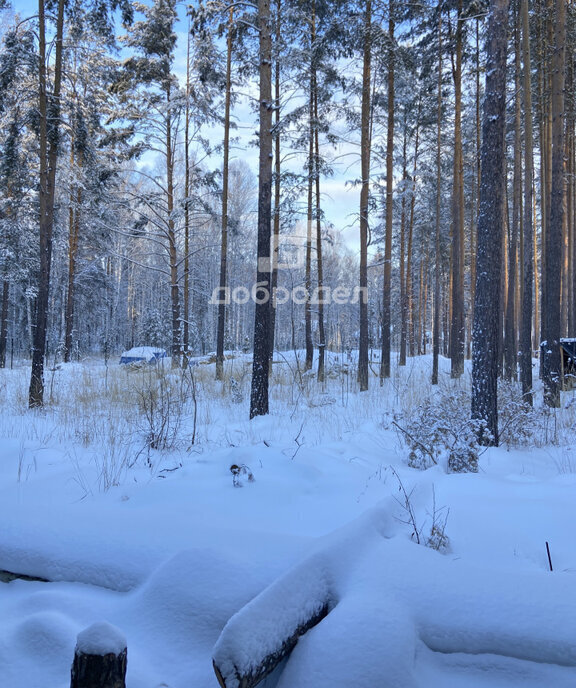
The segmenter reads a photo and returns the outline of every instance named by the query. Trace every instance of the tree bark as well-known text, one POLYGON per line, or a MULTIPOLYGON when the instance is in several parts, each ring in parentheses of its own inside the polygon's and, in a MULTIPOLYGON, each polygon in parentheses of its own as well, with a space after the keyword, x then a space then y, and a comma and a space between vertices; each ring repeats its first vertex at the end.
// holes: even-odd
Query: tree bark
POLYGON ((313 56, 315 33, 315 23, 314 10, 312 10, 310 41, 311 58, 308 100, 309 119, 308 126, 308 175, 307 184, 308 188, 307 199, 307 227, 305 261, 305 288, 306 292, 305 311, 305 359, 304 368, 307 372, 312 368, 314 348, 312 333, 312 309, 311 305, 312 277, 312 229, 314 218, 315 157, 314 134, 316 127, 314 119, 314 90, 315 86, 313 56))
POLYGON ((522 150, 521 129, 520 44, 520 26, 521 14, 519 6, 516 12, 517 17, 514 32, 514 47, 515 53, 514 70, 515 102, 514 115, 514 152, 513 185, 512 220, 510 226, 508 248, 508 283, 505 308, 504 344, 504 379, 509 381, 517 379, 517 354, 516 291, 518 272, 518 242, 521 231, 522 215, 522 150))
MULTIPOLYGON (((82 200, 82 189, 79 185, 71 194, 69 213, 68 263, 68 279, 65 316, 64 362, 69 362, 71 358, 73 346, 73 336, 75 312, 75 288, 77 257, 79 245, 80 223, 80 208, 82 200)), ((81 158, 77 162, 81 169, 81 158)))
POLYGON ((394 35, 395 31, 394 4, 393 0, 389 0, 389 9, 388 36, 389 40, 387 86, 387 133, 386 156, 386 198, 384 268, 384 273, 382 303, 382 332, 380 378, 380 384, 391 375, 391 290, 392 256, 393 210, 393 160, 394 136, 395 67, 394 35))
POLYGON ((551 188, 549 223, 545 238, 546 258, 543 285, 544 295, 543 299, 546 316, 543 326, 542 357, 544 392, 544 402, 551 407, 560 407, 561 371, 560 348, 561 306, 560 302, 562 243, 564 208, 564 107, 566 21, 565 0, 554 0, 554 48, 552 57, 551 100, 552 122, 551 188))
MULTIPOLYGON (((282 8, 282 0, 276 0, 276 40, 277 46, 275 60, 275 117, 274 122, 275 126, 274 139, 274 206, 272 236, 272 262, 271 283, 272 293, 270 311, 270 359, 272 360, 274 350, 277 308, 276 295, 278 280, 279 243, 280 232, 281 178, 281 146, 280 127, 281 105, 281 62, 279 53, 282 30, 281 12, 282 8)), ((273 371, 271 366, 269 372, 273 371)))
POLYGON ((6 368, 6 363, 7 338, 8 328, 8 320, 9 298, 10 284, 7 280, 3 280, 2 287, 2 299, 0 311, 0 368, 6 368))
POLYGON ((523 82, 524 136, 525 164, 524 179, 524 194, 522 238, 523 255, 522 268, 523 273, 521 299, 521 317, 519 343, 520 359, 520 377, 523 399, 532 406, 532 332, 533 286, 533 224, 532 220, 533 206, 533 137, 531 67, 529 15, 529 0, 522 0, 522 42, 523 82))
MULTIPOLYGON (((321 207, 320 184, 320 158, 319 135, 318 127, 316 127, 315 134, 315 155, 316 171, 315 175, 316 189, 316 239, 317 261, 317 282, 319 298, 318 301, 318 356, 317 379, 320 383, 325 382, 325 361, 326 341, 324 317, 324 305, 323 296, 324 280, 323 261, 322 238, 321 207)), ((318 121, 318 96, 316 90, 315 95, 315 113, 316 121, 318 121)))
POLYGON ((166 104, 167 108, 166 119, 166 138, 165 142, 166 152, 166 159, 167 223, 167 231, 170 273, 171 314, 172 318, 172 366, 179 366, 181 357, 181 330, 180 295, 178 269, 178 243, 176 235, 176 227, 174 217, 174 173, 175 169, 174 150, 175 143, 173 139, 172 120, 171 89, 169 85, 166 89, 166 104))
POLYGON ((499 304, 501 297, 501 253, 504 211, 505 187, 505 130, 508 0, 491 0, 486 49, 486 87, 483 112, 481 159, 481 188, 478 233, 477 277, 473 329, 472 390, 472 418, 481 421, 483 425, 479 431, 479 441, 483 444, 498 445, 498 408, 497 399, 498 361, 498 347, 500 336, 499 304))
POLYGON ((269 0, 258 0, 259 51, 260 60, 259 73, 260 89, 259 158, 258 225, 257 252, 257 270, 255 295, 256 299, 254 327, 253 359, 250 407, 250 418, 268 414, 269 410, 268 378, 269 374, 271 287, 271 214, 273 139, 272 130, 272 114, 273 110, 271 65, 272 61, 272 46, 270 4, 269 0))
POLYGON ((190 49, 191 37, 191 20, 189 20, 187 43, 186 74, 186 92, 184 138, 184 220, 184 247, 183 280, 183 350, 186 355, 189 351, 190 346, 190 234, 191 230, 190 223, 190 183, 191 179, 190 152, 190 129, 191 117, 190 113, 191 81, 190 49))
POLYGON ((46 350, 46 342, 50 285, 55 193, 55 182, 58 157, 58 143, 63 54, 64 10, 65 0, 58 1, 55 34, 55 58, 53 70, 53 83, 52 94, 48 93, 47 63, 48 55, 46 40, 45 0, 38 0, 38 33, 39 49, 38 72, 39 156, 40 160, 39 181, 39 266, 38 289, 33 331, 31 379, 29 389, 29 408, 43 407, 44 401, 44 361, 46 350))
POLYGON ((438 1, 438 68, 437 93, 436 153, 436 193, 435 216, 435 261, 434 284, 434 302, 432 344, 433 352, 433 363, 431 381, 432 386, 438 384, 440 344, 441 314, 442 308, 441 275, 440 227, 441 209, 441 155, 442 133, 442 93, 443 51, 442 30, 442 7, 441 0, 438 1))
POLYGON ((369 207, 371 145, 371 37, 372 5, 371 0, 367 0, 365 8, 363 62, 362 88, 361 125, 361 181, 359 226, 360 234, 360 266, 359 283, 360 291, 359 314, 359 341, 358 382, 360 391, 368 390, 369 358, 368 310, 367 290, 368 286, 368 243, 369 223, 368 219, 369 207))
POLYGON ((463 47, 463 25, 464 19, 462 15, 463 7, 462 0, 458 0, 456 26, 456 45, 453 63, 454 99, 455 103, 454 122, 454 149, 452 207, 452 312, 450 343, 451 367, 451 378, 459 378, 464 373, 464 348, 465 340, 464 303, 464 226, 463 218, 464 210, 462 142, 462 69, 463 47))
POLYGON ((76 650, 71 673, 71 688, 125 688, 125 678, 127 667, 127 650, 125 650, 118 654, 110 653, 102 655, 88 654, 76 650))
POLYGON ((218 308, 216 355, 216 380, 224 380, 224 350, 226 307, 226 301, 223 297, 227 284, 228 238, 228 209, 229 175, 230 125, 231 101, 232 40, 233 36, 233 6, 231 6, 229 12, 228 34, 227 39, 226 84, 224 124, 223 160, 222 183, 221 232, 220 263, 220 273, 219 277, 220 297, 218 308))

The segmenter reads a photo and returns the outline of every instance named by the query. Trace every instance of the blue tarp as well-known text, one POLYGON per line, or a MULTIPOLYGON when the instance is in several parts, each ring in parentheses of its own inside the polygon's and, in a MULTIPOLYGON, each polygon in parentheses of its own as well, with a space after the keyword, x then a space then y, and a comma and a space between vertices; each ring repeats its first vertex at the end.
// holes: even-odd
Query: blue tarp
POLYGON ((153 365, 157 363, 160 360, 166 357, 166 350, 155 347, 145 347, 135 347, 121 354, 120 364, 126 364, 142 362, 153 365))

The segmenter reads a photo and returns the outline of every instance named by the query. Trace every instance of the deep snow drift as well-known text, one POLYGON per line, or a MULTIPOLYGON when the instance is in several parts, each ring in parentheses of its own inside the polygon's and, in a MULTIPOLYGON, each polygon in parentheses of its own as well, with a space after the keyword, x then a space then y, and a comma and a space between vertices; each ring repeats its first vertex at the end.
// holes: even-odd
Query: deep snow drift
MULTIPOLYGON (((227 361, 235 386, 213 382, 213 365, 196 366, 186 388, 186 403, 163 450, 150 448, 151 426, 147 419, 146 371, 106 370, 100 362, 72 364, 53 372, 47 386, 54 400, 43 413, 25 411, 26 367, 0 371, 3 398, 0 421, 0 569, 50 580, 0 582, 0 682, 12 688, 67 688, 77 635, 97 622, 111 623, 128 643, 128 688, 216 688, 212 655, 250 667, 298 620, 301 611, 330 600, 330 614, 302 638, 291 655, 263 685, 280 688, 542 688, 573 688, 576 684, 576 459, 573 455, 571 392, 564 395, 565 408, 547 419, 528 447, 491 449, 481 454, 479 474, 447 474, 442 463, 423 471, 407 466, 408 449, 394 422, 432 393, 428 383, 430 358, 411 361, 380 389, 375 380, 367 393, 357 393, 344 360, 332 359, 334 376, 321 391, 313 378, 299 376, 295 359, 287 357, 276 366, 270 416, 248 421, 246 362, 240 358, 227 361), (423 539, 440 513, 449 540, 442 554, 415 542, 414 525, 423 539), (554 570, 550 573, 545 542, 549 543, 554 570), (407 515, 405 496, 409 498, 414 523, 407 515), (235 478, 229 467, 245 468, 235 478), (238 385, 245 398, 238 404, 238 385)), ((466 385, 445 379, 442 384, 445 395, 466 385)))

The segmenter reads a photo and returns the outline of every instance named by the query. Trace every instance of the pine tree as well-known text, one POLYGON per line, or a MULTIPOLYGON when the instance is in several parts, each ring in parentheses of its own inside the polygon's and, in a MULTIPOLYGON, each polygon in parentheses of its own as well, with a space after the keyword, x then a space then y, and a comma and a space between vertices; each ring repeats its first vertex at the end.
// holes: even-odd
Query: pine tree
POLYGON ((498 416, 497 385, 499 365, 500 318, 498 305, 501 299, 501 255, 504 215, 505 181, 505 124, 508 0, 491 0, 486 49, 486 89, 483 108, 481 162, 480 210, 478 222, 477 278, 475 296, 473 332, 472 418, 480 421, 479 441, 484 444, 498 445, 498 416))
POLYGON ((259 58, 259 110, 260 114, 259 129, 258 225, 256 289, 256 301, 254 327, 253 356, 250 408, 250 418, 269 413, 269 378, 271 286, 271 218, 273 146, 272 115, 274 104, 272 93, 272 20, 269 0, 258 0, 259 58))
POLYGON ((554 0, 554 36, 552 62, 551 91, 551 120, 552 124, 551 139, 551 178, 549 222, 546 229, 545 242, 546 257, 543 282, 543 303, 546 316, 543 322, 543 340, 541 344, 542 360, 542 374, 544 385, 544 401, 550 407, 560 407, 561 365, 560 351, 561 305, 561 292, 560 288, 562 244, 564 212, 564 107, 566 22, 565 0, 554 0))

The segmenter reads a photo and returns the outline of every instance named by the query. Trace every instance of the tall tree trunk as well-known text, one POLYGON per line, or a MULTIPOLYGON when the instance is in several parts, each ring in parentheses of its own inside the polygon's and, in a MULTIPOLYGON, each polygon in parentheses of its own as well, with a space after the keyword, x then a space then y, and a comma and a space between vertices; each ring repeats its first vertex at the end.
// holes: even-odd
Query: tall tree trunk
POLYGON ((404 122, 403 143, 403 171, 402 176, 403 188, 401 200, 400 235, 400 262, 399 266, 400 308, 401 313, 400 344, 398 363, 399 366, 406 366, 407 326, 407 312, 405 276, 406 268, 405 260, 406 252, 406 187, 408 179, 407 164, 407 121, 404 122))
POLYGON ((167 233, 170 274, 170 290, 172 325, 172 345, 171 350, 173 366, 179 366, 181 355, 181 323, 178 266, 178 246, 174 213, 174 170, 175 166, 174 153, 174 144, 172 126, 172 102, 170 85, 166 91, 166 104, 167 108, 166 119, 166 138, 165 142, 166 152, 166 187, 167 195, 166 199, 167 205, 167 233))
POLYGON ((358 382, 360 391, 366 391, 368 387, 368 370, 369 346, 368 323, 368 301, 367 297, 368 279, 368 260, 367 256, 368 248, 368 223, 370 180, 371 134, 371 39, 372 5, 371 0, 367 0, 365 8, 362 88, 361 125, 361 182, 360 205, 360 266, 359 283, 360 291, 359 314, 359 341, 358 382))
POLYGON ((465 341, 464 302, 464 207, 463 180, 462 129, 462 68, 463 46, 463 7, 462 0, 458 0, 455 38, 456 42, 455 51, 453 58, 453 72, 455 109, 454 114, 454 148, 452 208, 452 313, 450 343, 451 359, 451 377, 456 378, 460 377, 464 371, 464 345, 465 341))
POLYGON ((6 368, 6 363, 7 340, 8 326, 9 294, 10 289, 10 285, 7 280, 3 280, 2 289, 2 299, 0 311, 0 368, 6 368))
MULTIPOLYGON (((416 191, 416 178, 418 167, 419 146, 420 138, 421 99, 419 97, 417 111, 414 150, 414 160, 411 184, 410 209, 409 216, 407 246, 406 251, 406 264, 405 285, 404 289, 406 304, 408 350, 409 356, 413 357, 415 352, 414 319, 412 277, 413 243, 416 191)), ((428 243, 426 249, 426 255, 428 255, 428 243)), ((425 241, 428 242, 428 236, 425 241)))
POLYGON ((561 366, 559 341, 560 337, 561 317, 560 291, 562 242, 564 207, 564 108, 566 21, 565 0, 555 0, 554 33, 551 82, 552 138, 551 193, 549 223, 546 234, 546 259, 543 283, 544 289, 544 308, 546 315, 543 332, 542 351, 542 360, 545 403, 551 407, 560 407, 561 366))
POLYGON ((573 295, 572 287, 574 279, 574 267, 573 263, 574 245, 574 133, 576 116, 574 110, 574 31, 567 32, 565 51, 565 193, 565 210, 563 222, 565 237, 564 244, 565 248, 564 265, 562 280, 562 323, 561 336, 572 336, 574 331, 573 314, 573 295))
POLYGON ((386 199, 385 232, 384 269, 382 312, 382 343, 381 347, 380 384, 391 375, 391 290, 392 256, 393 210, 393 163, 394 129, 395 72, 395 21, 394 14, 395 8, 393 0, 389 0, 388 7, 389 14, 388 31, 389 46, 388 55, 387 92, 387 132, 386 155, 386 199))
POLYGON ((568 183, 567 216, 567 222, 570 229, 570 235, 571 241, 570 250, 569 316, 568 333, 572 338, 576 331, 576 130, 576 101, 574 93, 575 85, 574 63, 575 55, 574 40, 571 36, 567 49, 569 53, 566 58, 567 66, 567 82, 566 92, 569 97, 569 104, 567 108, 567 125, 566 130, 569 138, 567 176, 568 183))
POLYGON ((184 131, 184 163, 185 167, 184 174, 184 252, 183 275, 183 349, 186 355, 189 351, 190 345, 190 235, 191 230, 190 223, 190 184, 191 180, 190 157, 190 129, 191 117, 190 113, 191 79, 190 51, 191 37, 191 20, 189 20, 187 43, 186 82, 185 122, 184 131))
POLYGON ((521 11, 517 1, 514 43, 515 49, 514 76, 515 96, 514 141, 513 191, 512 214, 512 220, 509 233, 510 237, 508 248, 508 285, 505 309, 504 344, 504 378, 509 381, 517 379, 517 357, 516 304, 516 292, 518 265, 518 239, 521 232, 522 212, 522 150, 521 127, 521 99, 520 76, 521 69, 520 48, 520 29, 521 11))
MULTIPOLYGON (((314 348, 312 334, 312 309, 311 305, 312 279, 312 229, 314 217, 314 189, 315 185, 314 176, 314 134, 316 127, 314 119, 314 71, 313 58, 311 56, 308 107, 309 111, 308 136, 308 175, 307 184, 308 188, 307 199, 307 227, 305 261, 305 288, 306 292, 305 311, 305 361, 304 368, 307 372, 312 368, 314 348)), ((312 20, 310 40, 312 54, 314 49, 315 31, 315 21, 314 14, 312 10, 312 20)))
POLYGON ((259 95, 260 111, 259 134, 258 227, 257 250, 257 282, 255 290, 256 302, 255 309, 253 355, 250 407, 250 418, 267 414, 269 410, 269 376, 271 284, 271 212, 273 147, 272 114, 274 103, 272 96, 272 46, 270 0, 258 0, 259 54, 259 95))
MULTIPOLYGON (((552 103, 550 95, 552 87, 550 73, 551 56, 550 51, 554 38, 552 17, 554 0, 543 0, 538 14, 539 20, 538 42, 539 46, 538 92, 540 140, 540 161, 541 231, 541 248, 540 269, 542 277, 541 282, 541 293, 539 313, 539 330, 540 342, 545 341, 546 325, 546 307, 547 299, 546 294, 547 282, 545 277, 546 269, 547 234, 550 221, 552 182, 552 103)), ((544 365, 541 359, 540 376, 544 374, 544 365)), ((537 245, 535 245, 534 256, 536 262, 537 250, 537 245)), ((537 284, 537 275, 535 275, 535 284, 537 284)))
POLYGON ((443 67, 442 14, 442 2, 439 0, 438 5, 438 64, 436 142, 436 193, 435 216, 435 250, 433 330, 432 334, 433 362, 431 384, 438 385, 440 344, 441 315, 442 309, 440 230, 441 207, 441 157, 442 135, 442 85, 443 67))
POLYGON ((58 158, 58 141, 62 77, 64 16, 64 0, 58 0, 55 34, 55 59, 53 69, 53 83, 52 94, 48 93, 47 63, 48 55, 46 40, 45 0, 38 0, 38 33, 39 49, 38 74, 39 156, 40 160, 39 179, 39 266, 38 289, 34 322, 31 378, 29 389, 29 408, 43 407, 44 399, 44 361, 46 345, 54 215, 55 181, 58 158))
POLYGON ((277 309, 276 292, 278 284, 278 269, 280 228, 281 180, 281 145, 280 128, 281 106, 281 60, 279 55, 282 32, 281 12, 282 6, 282 0, 276 0, 276 32, 275 83, 274 87, 275 91, 274 173, 274 205, 272 239, 273 243, 272 250, 272 268, 271 279, 272 297, 270 309, 270 359, 272 360, 275 342, 275 334, 277 309))
POLYGON ((68 276, 67 293, 65 314, 64 362, 70 362, 73 348, 73 336, 75 312, 75 288, 77 257, 79 245, 80 221, 80 210, 82 199, 82 189, 79 187, 72 192, 72 198, 70 199, 69 218, 68 263, 68 276))
POLYGON ((491 0, 486 49, 486 86, 483 114, 481 157, 481 185, 480 212, 478 226, 478 258, 473 330, 472 395, 472 418, 482 421, 479 439, 482 444, 498 445, 498 416, 497 393, 498 367, 498 345, 500 337, 499 304, 501 296, 501 263, 502 229, 504 214, 505 185, 505 131, 508 0, 491 0))
POLYGON ((480 158, 481 136, 481 72, 482 68, 481 64, 480 35, 480 25, 481 19, 477 17, 475 29, 475 158, 476 162, 475 169, 475 198, 471 210, 472 219, 470 229, 470 297, 471 311, 468 321, 468 340, 466 345, 467 357, 471 358, 471 351, 472 339, 471 334, 475 296, 476 278, 476 264, 477 244, 476 239, 479 210, 480 186, 481 181, 480 158))
MULTIPOLYGON (((324 287, 323 266, 322 234, 321 211, 320 180, 320 157, 319 134, 318 126, 315 130, 315 171, 316 193, 316 240, 317 262, 318 308, 318 357, 317 380, 321 383, 325 381, 325 361, 326 341, 324 317, 324 302, 323 291, 324 287)), ((318 122, 318 97, 317 90, 315 87, 315 118, 318 122)))
POLYGON ((523 80, 524 138, 525 160, 524 194, 522 238, 523 254, 522 270, 523 274, 521 300, 521 318, 519 344, 520 358, 520 377, 523 399, 532 406, 532 335, 533 271, 533 246, 534 234, 532 218, 533 210, 533 140, 532 107, 531 65, 530 46, 529 7, 529 0, 522 0, 522 46, 523 80))
POLYGON ((224 380, 224 350, 226 307, 226 301, 223 297, 227 284, 228 236, 228 210, 229 176, 230 127, 231 99, 231 80, 233 25, 233 7, 231 6, 229 12, 229 18, 227 42, 226 83, 224 124, 223 162, 221 225, 220 270, 219 280, 220 294, 218 310, 216 358, 216 380, 224 380))

